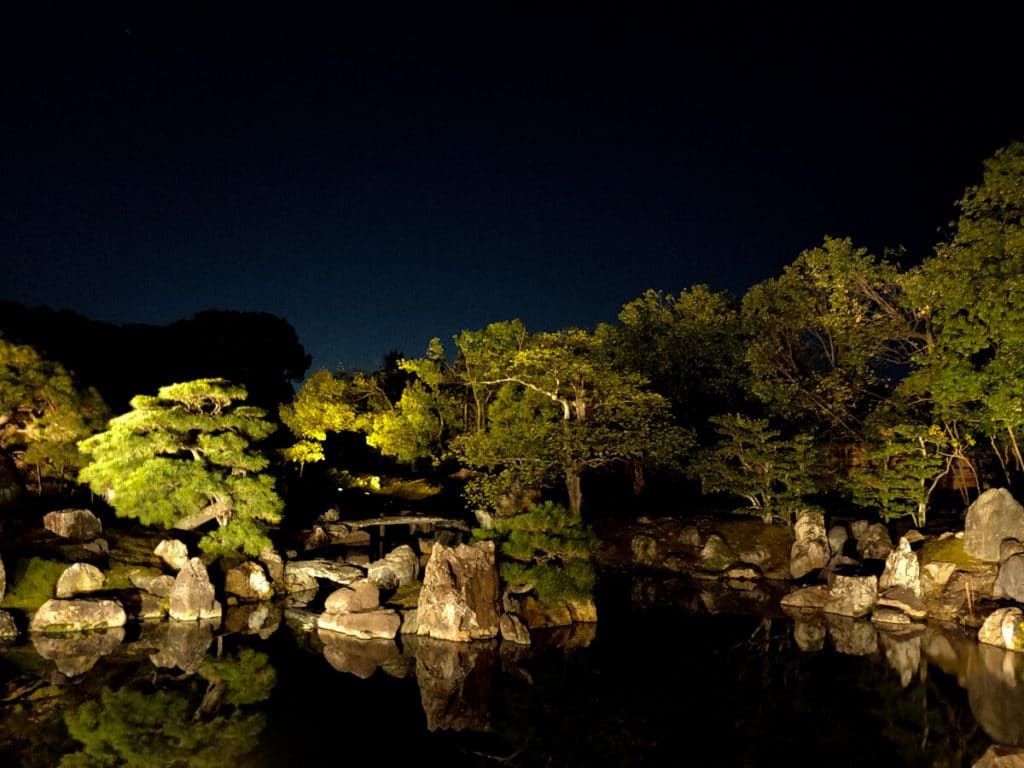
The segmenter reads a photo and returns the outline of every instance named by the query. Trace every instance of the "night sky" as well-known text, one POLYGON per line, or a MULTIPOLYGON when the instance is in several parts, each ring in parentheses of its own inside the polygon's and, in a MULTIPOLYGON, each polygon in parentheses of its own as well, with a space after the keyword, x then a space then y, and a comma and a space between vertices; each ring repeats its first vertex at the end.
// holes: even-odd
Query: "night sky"
POLYGON ((847 236, 877 252, 904 245, 908 262, 924 257, 956 214, 953 204, 995 149, 1024 136, 1022 16, 1014 2, 959 13, 865 14, 863 7, 815 16, 771 6, 755 15, 741 6, 669 15, 628 10, 530 11, 524 4, 491 5, 487 13, 423 13, 384 3, 378 16, 301 15, 280 3, 281 16, 182 10, 164 15, 148 9, 79 16, 58 4, 0 20, 0 299, 67 309, 108 322, 166 323, 208 308, 267 311, 289 319, 317 367, 375 368, 389 349, 420 356, 430 338, 519 316, 535 331, 614 320, 622 304, 651 287, 675 293, 699 281, 739 294, 829 235, 847 236))

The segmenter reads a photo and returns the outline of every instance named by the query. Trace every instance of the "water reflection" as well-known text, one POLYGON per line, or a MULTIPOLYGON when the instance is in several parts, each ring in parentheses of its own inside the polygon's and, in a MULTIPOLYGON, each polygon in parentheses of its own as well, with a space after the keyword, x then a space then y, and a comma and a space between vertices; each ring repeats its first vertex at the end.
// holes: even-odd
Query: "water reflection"
POLYGON ((731 598, 723 593, 710 602, 702 584, 695 600, 675 596, 664 612, 653 606, 593 623, 535 632, 530 647, 497 642, 455 643, 414 637, 364 641, 285 623, 275 605, 226 612, 224 624, 162 622, 66 637, 38 636, 0 653, 0 763, 28 765, 289 765, 298 745, 287 734, 320 732, 335 726, 339 705, 356 730, 371 742, 398 738, 428 758, 455 749, 472 764, 539 764, 659 764, 703 739, 721 749, 723 762, 765 766, 770 756, 821 753, 845 755, 856 747, 863 763, 929 765, 971 765, 992 744, 1024 747, 1024 655, 977 644, 969 633, 933 626, 890 627, 824 614, 745 616, 707 613, 731 598))

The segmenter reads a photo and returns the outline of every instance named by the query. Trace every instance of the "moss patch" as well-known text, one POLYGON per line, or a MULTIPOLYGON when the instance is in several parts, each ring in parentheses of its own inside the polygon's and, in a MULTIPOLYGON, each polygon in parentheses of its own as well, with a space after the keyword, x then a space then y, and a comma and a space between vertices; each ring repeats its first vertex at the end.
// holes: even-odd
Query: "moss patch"
POLYGON ((403 609, 415 609, 418 605, 419 596, 422 586, 421 582, 416 581, 400 586, 397 590, 386 602, 388 606, 403 609))
POLYGON ((8 579, 8 591, 0 606, 4 608, 33 612, 54 596, 56 584, 61 574, 69 567, 68 563, 38 558, 29 558, 18 561, 12 578, 8 579))
POLYGON ((954 537, 950 537, 942 540, 930 540, 925 542, 922 547, 921 564, 925 565, 931 562, 950 562, 955 564, 958 570, 973 572, 981 572, 990 571, 994 565, 968 555, 963 548, 963 540, 954 537))

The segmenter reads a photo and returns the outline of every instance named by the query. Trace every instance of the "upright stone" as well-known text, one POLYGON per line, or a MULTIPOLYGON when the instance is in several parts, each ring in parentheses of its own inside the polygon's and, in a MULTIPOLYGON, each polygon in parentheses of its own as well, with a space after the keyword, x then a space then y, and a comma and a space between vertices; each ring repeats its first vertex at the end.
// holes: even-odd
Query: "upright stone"
POLYGON ((1024 603, 1024 554, 1015 554, 1005 559, 1000 567, 993 591, 993 596, 998 599, 1008 597, 1019 603, 1024 603))
POLYGON ((893 587, 904 587, 910 590, 917 598, 922 598, 922 588, 920 574, 920 566, 917 554, 911 550, 910 544, 905 537, 901 537, 898 546, 890 552, 886 559, 886 564, 878 584, 879 591, 883 592, 893 587))
POLYGON ((102 533, 102 523, 89 509, 67 509, 47 513, 44 517, 44 527, 52 533, 62 538, 78 541, 87 541, 95 538, 102 533))
POLYGON ((792 546, 790 556, 790 573, 793 578, 801 578, 811 572, 824 567, 828 563, 831 550, 824 523, 824 516, 820 511, 804 510, 799 513, 795 526, 795 540, 792 546))
POLYGON ((169 596, 169 618, 179 621, 193 621, 205 619, 221 619, 222 607, 216 599, 214 589, 205 566, 199 558, 191 558, 178 573, 169 596))
POLYGON ((453 549, 435 543, 425 570, 423 584, 418 603, 418 634, 446 640, 468 641, 495 637, 499 630, 498 587, 499 583, 494 544, 490 540, 473 545, 461 544, 453 549))
POLYGON ((1000 546, 1004 539, 1016 539, 1024 542, 1024 507, 1013 498, 1009 491, 1004 488, 986 490, 968 508, 966 516, 963 543, 965 553, 988 562, 999 562, 1000 546))

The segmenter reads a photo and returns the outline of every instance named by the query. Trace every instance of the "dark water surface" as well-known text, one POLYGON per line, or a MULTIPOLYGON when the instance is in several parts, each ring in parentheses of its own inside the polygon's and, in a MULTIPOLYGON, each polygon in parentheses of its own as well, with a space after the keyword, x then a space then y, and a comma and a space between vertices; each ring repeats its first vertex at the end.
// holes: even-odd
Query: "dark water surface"
POLYGON ((355 765, 544 766, 720 765, 725 766, 970 766, 992 743, 1024 744, 1024 656, 982 646, 956 631, 930 627, 902 633, 877 632, 869 623, 821 619, 795 621, 783 615, 714 613, 724 602, 717 586, 667 589, 665 584, 623 580, 605 583, 599 596, 600 624, 536 633, 530 649, 496 643, 458 644, 414 638, 391 641, 357 641, 329 633, 299 631, 294 618, 246 616, 218 628, 168 624, 136 626, 89 641, 35 638, 0 651, 0 763, 17 766, 260 766, 355 765), (242 632, 251 622, 264 636, 242 632))

